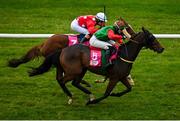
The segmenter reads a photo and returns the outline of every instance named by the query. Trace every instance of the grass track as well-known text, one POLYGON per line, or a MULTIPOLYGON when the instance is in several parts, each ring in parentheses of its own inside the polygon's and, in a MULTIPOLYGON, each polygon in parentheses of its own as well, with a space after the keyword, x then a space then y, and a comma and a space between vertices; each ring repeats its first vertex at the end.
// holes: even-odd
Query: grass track
MULTIPOLYGON (((132 74, 136 84, 133 88, 132 92, 120 98, 115 98, 111 97, 96 105, 89 106, 85 106, 88 97, 80 91, 68 84, 68 86, 74 95, 74 103, 70 106, 66 104, 67 99, 55 80, 55 71, 54 69, 46 74, 32 78, 28 77, 26 72, 29 66, 36 66, 40 64, 43 59, 33 61, 16 69, 13 69, 6 67, 6 61, 11 58, 20 56, 34 45, 42 42, 42 39, 0 39, 0 119, 83 119, 122 119, 128 119, 180 119, 180 107, 179 103, 180 99, 180 84, 179 80, 180 76, 180 44, 179 39, 160 39, 160 41, 165 47, 165 52, 159 55, 149 50, 142 50, 133 67, 132 74)), ((76 1, 72 0, 63 0, 59 1, 53 0, 46 0, 42 1, 38 0, 9 0, 3 1, 1 0, 0 9, 0 33, 73 33, 69 28, 70 23, 76 16, 84 14, 94 14, 102 10, 105 4, 109 20, 107 25, 111 25, 119 15, 120 16, 124 17, 133 27, 136 31, 140 31, 141 26, 144 26, 154 33, 180 33, 180 1, 176 0, 163 0, 159 1, 155 0, 148 0, 144 1, 138 0, 130 0, 126 1, 122 0, 109 0, 105 1, 101 0, 97 1, 93 0, 80 0, 76 1)), ((101 96, 106 88, 107 83, 103 84, 95 84, 94 80, 100 77, 88 72, 85 78, 94 86, 90 89, 97 97, 101 96)), ((114 91, 119 91, 125 88, 119 83, 114 91)))

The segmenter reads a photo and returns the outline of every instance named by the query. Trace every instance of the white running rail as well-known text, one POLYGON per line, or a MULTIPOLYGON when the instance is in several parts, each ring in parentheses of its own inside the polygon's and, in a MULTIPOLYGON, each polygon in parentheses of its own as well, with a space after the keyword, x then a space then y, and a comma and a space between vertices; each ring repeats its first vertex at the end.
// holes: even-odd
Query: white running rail
MULTIPOLYGON (((5 34, 0 34, 0 38, 48 38, 52 36, 53 35, 55 34, 11 34, 3 33, 5 34)), ((180 34, 155 34, 153 35, 157 38, 180 38, 180 34)))

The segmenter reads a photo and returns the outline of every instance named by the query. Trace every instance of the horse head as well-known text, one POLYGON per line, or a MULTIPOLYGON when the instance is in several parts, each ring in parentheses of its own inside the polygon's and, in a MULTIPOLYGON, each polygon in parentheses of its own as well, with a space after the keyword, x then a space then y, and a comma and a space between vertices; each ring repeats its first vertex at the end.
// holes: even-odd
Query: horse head
POLYGON ((125 21, 121 16, 118 20, 122 22, 124 25, 125 27, 126 25, 126 29, 128 33, 132 36, 132 35, 136 34, 136 33, 129 23, 126 21, 125 21))
POLYGON ((164 49, 164 48, 159 42, 153 34, 143 27, 142 26, 142 31, 144 32, 139 32, 143 34, 140 34, 142 38, 143 39, 139 39, 139 37, 137 36, 134 37, 132 41, 137 40, 137 43, 142 44, 142 46, 146 46, 145 47, 150 49, 153 50, 158 53, 162 53, 164 49))

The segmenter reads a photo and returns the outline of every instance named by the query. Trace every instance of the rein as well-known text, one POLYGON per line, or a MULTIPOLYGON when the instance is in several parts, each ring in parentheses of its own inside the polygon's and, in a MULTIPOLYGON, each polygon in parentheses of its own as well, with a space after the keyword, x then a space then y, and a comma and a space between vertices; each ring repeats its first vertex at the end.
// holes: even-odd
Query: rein
POLYGON ((127 60, 121 57, 118 57, 123 61, 129 63, 131 63, 131 65, 134 61, 127 60))
POLYGON ((140 43, 132 39, 130 39, 128 40, 137 44, 138 44, 140 43))
MULTIPOLYGON (((127 63, 131 63, 131 65, 134 61, 127 60, 121 57, 119 57, 121 60, 127 63)), ((128 40, 136 44, 138 44, 140 43, 132 39, 130 39, 128 40)), ((126 45, 125 44, 125 48, 127 57, 128 57, 128 53, 126 45)))

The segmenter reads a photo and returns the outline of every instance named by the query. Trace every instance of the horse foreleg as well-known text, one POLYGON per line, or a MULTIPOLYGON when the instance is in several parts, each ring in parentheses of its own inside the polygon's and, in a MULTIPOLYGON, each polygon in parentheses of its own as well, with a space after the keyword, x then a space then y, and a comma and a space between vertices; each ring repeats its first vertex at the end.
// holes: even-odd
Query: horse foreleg
POLYGON ((93 104, 95 104, 108 97, 109 96, 116 85, 118 81, 110 80, 108 84, 107 88, 103 96, 94 100, 90 101, 90 99, 86 104, 86 105, 93 104))
POLYGON ((132 87, 127 79, 128 78, 124 78, 121 82, 127 87, 127 89, 121 92, 117 93, 111 93, 110 97, 111 96, 114 96, 119 97, 131 91, 132 87))

